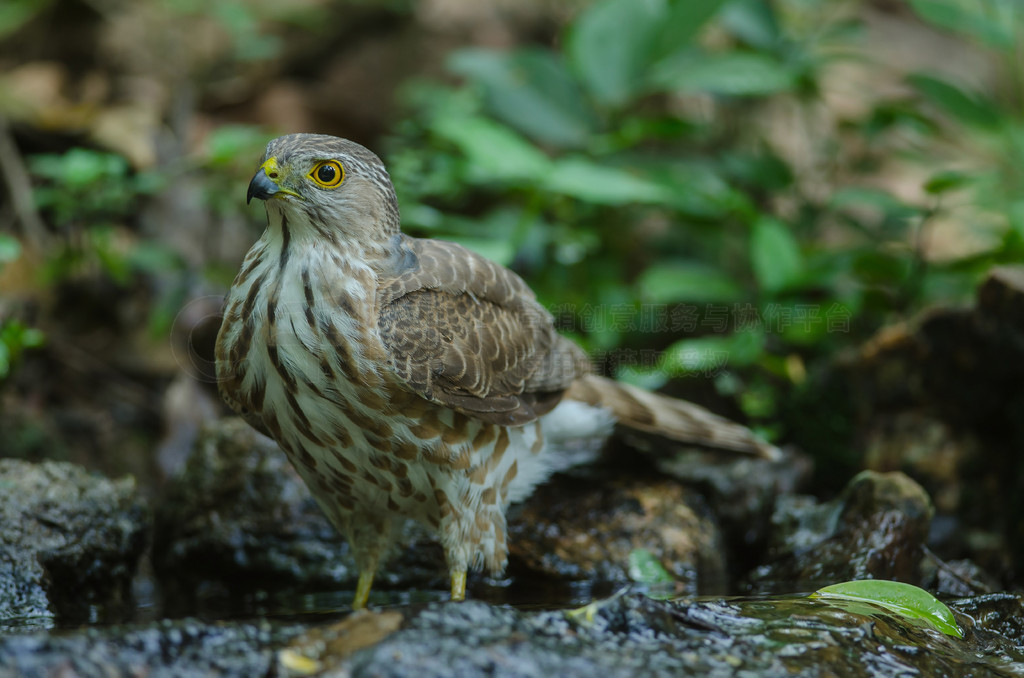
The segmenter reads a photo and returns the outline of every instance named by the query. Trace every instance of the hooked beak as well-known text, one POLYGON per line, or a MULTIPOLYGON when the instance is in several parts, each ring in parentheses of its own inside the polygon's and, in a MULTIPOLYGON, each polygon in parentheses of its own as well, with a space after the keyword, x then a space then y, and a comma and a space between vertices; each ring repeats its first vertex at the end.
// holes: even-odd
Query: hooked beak
POLYGON ((248 187, 246 204, 249 204, 254 197, 262 200, 266 200, 272 197, 282 189, 268 176, 264 168, 261 168, 252 179, 248 187))

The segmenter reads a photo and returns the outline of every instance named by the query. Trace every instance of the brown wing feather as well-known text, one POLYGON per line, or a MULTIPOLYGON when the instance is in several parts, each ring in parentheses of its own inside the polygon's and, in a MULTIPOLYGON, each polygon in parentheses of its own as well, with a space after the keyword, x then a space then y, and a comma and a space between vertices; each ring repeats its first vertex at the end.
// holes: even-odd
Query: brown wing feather
POLYGON ((570 383, 588 370, 588 362, 582 350, 556 333, 551 315, 537 303, 531 290, 512 272, 454 243, 402 238, 399 255, 393 258, 391 275, 382 276, 378 299, 380 335, 391 354, 395 374, 411 389, 430 400, 492 423, 522 425, 553 409, 570 383))

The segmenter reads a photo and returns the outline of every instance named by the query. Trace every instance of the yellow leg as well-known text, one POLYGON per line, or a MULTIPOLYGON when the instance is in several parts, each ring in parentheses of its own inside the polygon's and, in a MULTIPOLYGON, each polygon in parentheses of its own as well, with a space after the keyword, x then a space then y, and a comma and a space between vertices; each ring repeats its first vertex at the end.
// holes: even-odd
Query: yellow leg
POLYGON ((353 610, 365 609, 367 604, 368 598, 372 585, 375 574, 373 570, 362 570, 360 573, 354 599, 352 605, 353 610))
POLYGON ((466 579, 467 575, 465 570, 453 570, 451 574, 451 601, 461 601, 465 600, 466 584, 466 579))

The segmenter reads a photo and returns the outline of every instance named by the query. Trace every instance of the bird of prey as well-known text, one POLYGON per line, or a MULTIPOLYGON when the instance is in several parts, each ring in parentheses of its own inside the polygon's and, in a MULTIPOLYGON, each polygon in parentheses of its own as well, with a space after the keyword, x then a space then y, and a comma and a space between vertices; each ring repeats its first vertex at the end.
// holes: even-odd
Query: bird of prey
POLYGON ((559 444, 576 437, 597 435, 617 424, 677 441, 763 454, 773 449, 739 426, 698 407, 594 375, 584 351, 555 330, 553 318, 517 274, 454 243, 409 237, 401 232, 397 198, 386 168, 375 154, 355 142, 326 135, 292 134, 270 141, 246 195, 266 202, 267 229, 247 254, 228 294, 216 348, 216 369, 222 398, 254 427, 275 440, 291 460, 325 513, 350 543, 360 573, 353 608, 365 607, 375 573, 400 522, 413 518, 439 534, 451 576, 451 599, 464 599, 467 570, 481 567, 499 575, 507 561, 506 507, 525 497, 548 476, 559 444))

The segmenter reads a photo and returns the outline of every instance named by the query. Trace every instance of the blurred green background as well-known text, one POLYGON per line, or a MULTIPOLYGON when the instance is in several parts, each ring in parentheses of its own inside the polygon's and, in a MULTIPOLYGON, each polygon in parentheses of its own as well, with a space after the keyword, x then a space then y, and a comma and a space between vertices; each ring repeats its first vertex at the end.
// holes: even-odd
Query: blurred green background
POLYGON ((877 332, 931 305, 965 305, 992 264, 1021 260, 1024 247, 1024 6, 1015 0, 525 0, 378 0, 274 2, 267 0, 4 0, 0 19, 0 456, 74 459, 109 472, 160 473, 175 468, 199 423, 220 411, 208 376, 219 301, 264 221, 262 205, 245 206, 244 191, 265 142, 281 132, 314 131, 353 138, 381 154, 396 184, 407 233, 456 240, 517 270, 607 374, 695 399, 750 424, 768 437, 853 466, 843 412, 808 412, 819 397, 817 375, 877 332))

